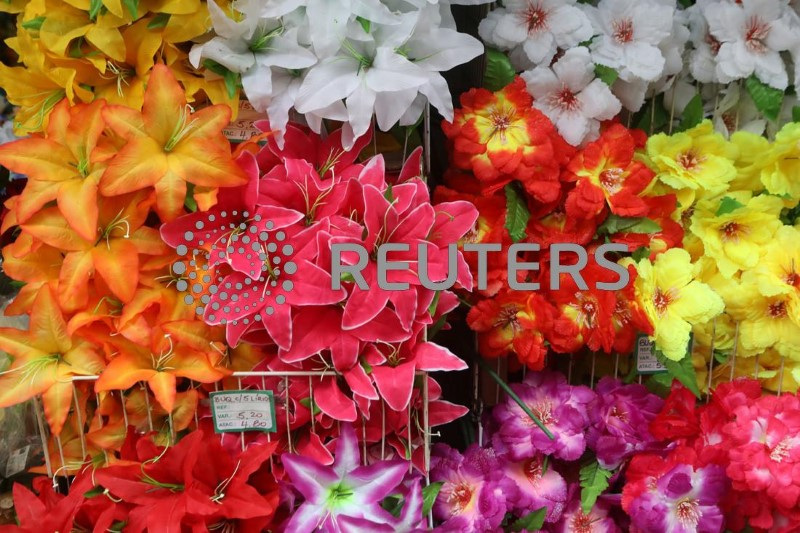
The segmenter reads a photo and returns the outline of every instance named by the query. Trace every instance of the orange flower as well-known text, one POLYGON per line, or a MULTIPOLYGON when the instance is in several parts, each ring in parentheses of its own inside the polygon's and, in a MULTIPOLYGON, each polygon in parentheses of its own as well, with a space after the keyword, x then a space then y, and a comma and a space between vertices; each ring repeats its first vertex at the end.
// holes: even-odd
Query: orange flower
POLYGON ((221 131, 230 121, 231 111, 227 106, 217 105, 193 112, 186 102, 185 93, 167 66, 160 64, 154 67, 149 79, 141 112, 122 106, 107 106, 103 111, 103 116, 112 130, 128 142, 112 160, 101 179, 100 190, 103 195, 114 196, 153 187, 156 193, 156 211, 163 222, 171 221, 183 213, 188 182, 205 187, 239 186, 247 182, 247 178, 231 157, 229 145, 221 131))

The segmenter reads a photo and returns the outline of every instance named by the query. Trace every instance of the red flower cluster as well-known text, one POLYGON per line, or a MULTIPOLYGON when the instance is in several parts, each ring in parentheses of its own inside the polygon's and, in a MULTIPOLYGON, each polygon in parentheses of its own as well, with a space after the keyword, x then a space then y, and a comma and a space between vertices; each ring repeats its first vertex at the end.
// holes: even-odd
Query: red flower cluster
POLYGON ((678 445, 693 448, 700 466, 715 464, 723 467, 732 484, 732 489, 723 505, 729 530, 740 531, 748 525, 755 531, 776 531, 787 532, 800 530, 800 427, 800 398, 792 394, 777 396, 762 396, 759 381, 743 379, 721 385, 716 388, 708 404, 695 408, 695 398, 690 391, 675 383, 662 412, 651 422, 650 431, 659 438, 675 441, 678 445))
MULTIPOLYGON (((456 111, 454 122, 442 124, 450 144, 452 169, 445 175, 445 185, 434 194, 439 201, 467 200, 475 204, 480 213, 474 230, 465 238, 465 242, 501 244, 503 251, 486 255, 486 284, 477 290, 478 299, 468 315, 469 326, 479 333, 479 350, 485 357, 499 357, 514 353, 527 368, 541 370, 548 346, 558 353, 573 353, 585 347, 592 351, 630 353, 637 333, 651 333, 652 327, 634 293, 630 282, 625 290, 611 292, 596 289, 597 283, 614 283, 620 275, 596 263, 591 257, 598 246, 610 241, 625 244, 629 252, 658 253, 681 243, 684 234, 681 226, 670 218, 677 204, 674 195, 655 197, 645 195, 655 174, 636 158, 636 151, 644 146, 644 134, 615 123, 607 124, 599 138, 581 149, 572 148, 558 135, 552 123, 531 106, 532 101, 519 78, 498 93, 476 88, 461 96, 462 108, 456 111), (561 274, 559 288, 552 291, 550 280, 551 245, 566 242, 586 247, 591 258, 581 272, 585 287, 568 274, 561 274), (540 269, 518 272, 520 282, 539 283, 542 292, 513 291, 508 288, 508 247, 515 242, 535 243, 541 247, 537 252, 520 253, 516 263, 538 263, 540 269)), ((477 254, 463 254, 476 276, 481 270, 477 254)), ((561 264, 579 261, 561 254, 561 264)), ((633 268, 628 269, 632 281, 636 274, 633 268)), ((622 258, 607 256, 612 262, 622 258)))

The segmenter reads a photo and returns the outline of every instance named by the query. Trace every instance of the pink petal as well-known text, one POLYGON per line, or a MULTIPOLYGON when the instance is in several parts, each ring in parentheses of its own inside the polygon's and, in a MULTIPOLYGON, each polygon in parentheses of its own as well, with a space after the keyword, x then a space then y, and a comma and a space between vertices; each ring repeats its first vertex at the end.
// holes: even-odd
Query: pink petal
POLYGON ((396 411, 402 411, 407 407, 411 397, 414 382, 416 363, 412 360, 403 363, 395 367, 383 366, 375 366, 372 370, 372 375, 379 392, 390 408, 396 411))
POLYGON ((409 155, 404 164, 398 178, 398 183, 402 183, 414 178, 421 178, 422 172, 422 165, 421 161, 422 153, 422 147, 418 147, 409 155))
POLYGON ((356 364, 348 371, 343 374, 348 385, 351 389, 354 395, 364 397, 371 400, 378 400, 379 397, 371 381, 363 368, 360 364, 356 364))
POLYGON ((334 378, 326 378, 315 388, 314 395, 314 401, 321 411, 332 418, 336 420, 347 422, 352 422, 356 420, 357 416, 356 408, 354 402, 349 398, 345 396, 336 383, 334 378))
POLYGON ((449 423, 460 418, 468 413, 469 409, 463 406, 440 400, 429 401, 429 422, 431 427, 442 425, 449 423))
POLYGON ((416 362, 416 366, 418 370, 429 371, 455 371, 467 369, 468 365, 464 361, 444 347, 435 344, 430 342, 424 342, 417 345, 414 350, 414 354, 416 362))

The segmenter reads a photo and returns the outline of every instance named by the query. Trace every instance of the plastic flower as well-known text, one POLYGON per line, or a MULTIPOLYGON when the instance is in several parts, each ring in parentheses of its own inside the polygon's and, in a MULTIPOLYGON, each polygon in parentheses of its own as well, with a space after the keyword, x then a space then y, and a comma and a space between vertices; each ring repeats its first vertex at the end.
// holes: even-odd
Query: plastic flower
POLYGON ((765 154, 765 161, 761 161, 763 166, 760 174, 762 183, 771 194, 787 197, 795 200, 800 197, 800 184, 793 178, 800 170, 800 123, 792 122, 785 125, 777 134, 771 150, 765 154))
POLYGON ((721 2, 709 3, 703 10, 709 26, 709 33, 720 43, 716 59, 716 73, 719 81, 725 83, 735 80, 746 78, 754 73, 762 82, 783 91, 789 83, 785 65, 780 53, 794 48, 798 41, 797 28, 790 25, 789 20, 785 15, 789 8, 780 0, 743 0, 735 3, 721 2))
POLYGON ((59 435, 72 406, 73 394, 72 375, 98 375, 105 365, 102 357, 95 346, 88 342, 71 336, 67 332, 67 326, 54 294, 46 287, 38 293, 31 311, 29 328, 27 332, 12 328, 0 328, 0 348, 12 356, 11 366, 0 374, 0 407, 7 407, 27 400, 41 394, 46 418, 53 434, 59 435))
POLYGON ((562 179, 576 182, 576 186, 568 194, 566 202, 567 212, 574 218, 588 218, 598 215, 608 206, 611 212, 617 215, 628 217, 639 217, 650 213, 645 199, 639 197, 650 183, 655 174, 642 163, 634 160, 637 143, 631 132, 621 125, 615 124, 603 132, 600 138, 580 150, 567 166, 562 179))
POLYGON ((443 122, 442 127, 452 146, 451 161, 456 168, 472 171, 477 179, 485 184, 485 191, 490 192, 502 187, 514 179, 520 181, 531 195, 543 202, 554 201, 558 195, 558 162, 570 152, 559 145, 564 142, 556 133, 550 121, 538 110, 531 108, 532 100, 526 89, 523 78, 517 78, 500 92, 492 93, 484 89, 473 89, 461 95, 461 109, 457 110, 453 122, 443 122))
POLYGON ((773 239, 762 248, 762 254, 755 268, 743 274, 743 280, 757 283, 759 292, 767 296, 789 295, 792 311, 796 315, 800 310, 800 231, 792 226, 782 226, 776 232, 773 239))
POLYGON ((586 15, 575 6, 577 0, 512 0, 504 3, 504 7, 492 11, 479 25, 479 34, 484 41, 493 46, 503 50, 522 49, 528 63, 535 65, 549 65, 559 48, 570 49, 592 37, 592 26, 586 15))
POLYGON ((501 459, 505 475, 515 482, 518 490, 514 505, 515 510, 522 516, 543 508, 547 510, 545 521, 550 523, 555 522, 559 519, 564 509, 567 499, 567 484, 562 475, 557 472, 553 466, 545 463, 544 456, 538 455, 532 458, 521 461, 510 461, 501 459))
POLYGON ((665 63, 665 59, 658 45, 671 34, 674 8, 666 3, 655 0, 605 0, 596 7, 583 6, 592 22, 597 37, 591 42, 592 58, 596 63, 618 70, 621 80, 631 81, 637 78, 646 81, 654 81, 661 76, 665 63))
POLYGON ((775 233, 782 225, 778 217, 783 207, 781 199, 775 196, 761 195, 749 198, 747 193, 732 193, 718 201, 699 201, 692 217, 691 231, 702 240, 705 254, 715 260, 717 267, 723 276, 730 278, 739 271, 755 267, 759 262, 761 247, 771 241, 775 233), (726 204, 733 204, 733 210, 726 209, 726 204))
POLYGON ((443 483, 433 507, 434 517, 443 521, 442 528, 447 531, 460 532, 487 531, 499 529, 507 511, 511 509, 517 492, 516 484, 506 476, 492 450, 473 445, 468 448, 464 455, 444 444, 436 444, 432 451, 430 477, 432 481, 443 483))
POLYGON ((543 112, 556 126, 561 136, 574 147, 597 138, 600 128, 600 122, 611 119, 621 111, 621 105, 618 99, 614 96, 606 83, 595 77, 595 68, 588 49, 584 47, 569 48, 552 66, 540 66, 521 75, 526 82, 528 90, 534 97, 533 106, 543 112))
POLYGON ((545 343, 545 334, 549 330, 553 318, 550 305, 539 295, 533 292, 503 290, 492 298, 479 301, 469 312, 467 319, 470 328, 478 333, 478 350, 485 357, 498 358, 514 352, 520 361, 532 370, 541 370, 544 365, 544 360, 547 350, 545 343))
POLYGON ((654 337, 657 347, 670 359, 679 360, 685 357, 692 324, 707 322, 722 312, 724 307, 722 299, 706 284, 694 279, 694 269, 689 254, 684 250, 675 248, 660 254, 652 263, 646 258, 637 264, 638 276, 635 281, 636 294, 654 327, 654 337))
POLYGON ((729 183, 736 177, 737 173, 734 163, 736 151, 720 134, 714 132, 712 123, 707 120, 694 128, 669 136, 662 133, 650 137, 647 142, 647 155, 649 159, 649 165, 656 173, 656 178, 676 191, 679 202, 687 209, 697 197, 715 196, 725 192, 729 183))
POLYGON ((141 112, 121 106, 107 106, 103 111, 103 117, 112 130, 125 139, 126 143, 110 162, 101 179, 100 192, 106 196, 114 196, 151 187, 156 191, 156 210, 163 221, 169 221, 182 214, 187 187, 186 182, 205 187, 233 186, 243 184, 247 179, 230 156, 228 143, 221 131, 230 121, 230 108, 223 106, 210 106, 194 113, 186 102, 183 90, 165 65, 156 65, 150 77, 141 112))
POLYGON ((380 506, 381 501, 398 488, 408 470, 408 462, 398 459, 382 461, 366 466, 360 466, 360 452, 355 432, 349 425, 345 425, 340 432, 332 465, 326 466, 309 457, 292 454, 282 454, 281 460, 288 476, 294 487, 302 494, 304 501, 292 515, 286 526, 288 530, 309 533, 318 529, 339 531, 352 530, 392 531, 396 519, 380 506))
POLYGON ((645 387, 637 384, 623 385, 620 381, 607 376, 601 379, 596 386, 597 395, 594 403, 590 407, 592 422, 587 434, 588 446, 595 451, 600 464, 603 468, 614 470, 626 459, 639 452, 648 451, 656 441, 649 429, 649 425, 663 407, 663 401, 659 397, 649 393, 645 387))
POLYGON ((557 533, 621 533, 622 529, 617 525, 611 514, 612 509, 619 506, 612 506, 613 498, 600 497, 588 513, 584 513, 582 507, 577 483, 570 486, 568 502, 560 520, 552 526, 552 532, 557 533))
POLYGON ((539 373, 528 373, 523 383, 510 385, 514 391, 555 437, 552 441, 520 407, 514 400, 506 396, 494 410, 492 414, 495 430, 492 436, 492 443, 498 454, 507 454, 510 459, 517 461, 526 460, 541 453, 565 460, 574 460, 580 457, 585 450, 586 444, 584 433, 590 422, 588 416, 588 406, 594 398, 594 392, 586 387, 569 385, 563 375, 549 372, 539 373))
POLYGON ((644 531, 663 531, 669 533, 686 533, 699 531, 718 532, 723 530, 724 517, 720 509, 720 503, 726 492, 728 483, 722 467, 718 465, 698 467, 680 462, 693 456, 690 451, 674 453, 666 460, 656 456, 644 455, 634 458, 629 470, 629 480, 623 491, 623 507, 630 516, 634 526, 644 531))

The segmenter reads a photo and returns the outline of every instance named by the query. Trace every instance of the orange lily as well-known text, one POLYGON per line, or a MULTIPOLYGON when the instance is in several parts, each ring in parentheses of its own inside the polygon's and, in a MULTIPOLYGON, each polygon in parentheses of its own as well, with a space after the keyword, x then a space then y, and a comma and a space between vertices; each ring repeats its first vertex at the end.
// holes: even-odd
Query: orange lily
POLYGON ((41 243, 37 246, 30 234, 21 233, 15 241, 2 249, 3 262, 2 266, 4 273, 12 279, 26 283, 5 311, 6 315, 16 315, 29 313, 36 297, 43 287, 48 285, 56 289, 63 258, 59 250, 41 243))
POLYGON ((92 239, 85 239, 72 229, 62 215, 54 208, 45 208, 21 225, 23 230, 41 241, 66 253, 59 277, 59 301, 65 310, 73 311, 85 307, 89 298, 89 281, 98 273, 100 281, 104 282, 112 294, 124 303, 131 300, 137 287, 140 273, 139 255, 162 255, 170 252, 155 229, 143 226, 152 200, 149 195, 142 192, 131 195, 102 199, 99 205, 98 226, 92 239))
POLYGON ((58 435, 63 427, 73 399, 72 375, 98 375, 104 367, 104 360, 90 343, 70 337, 67 333, 67 326, 55 297, 49 288, 40 291, 34 302, 30 318, 29 330, 25 332, 14 328, 0 328, 0 349, 11 354, 13 363, 0 377, 0 408, 20 403, 37 395, 42 394, 45 415, 53 434, 58 435))
POLYGON ((214 367, 206 354, 195 351, 179 343, 175 343, 169 335, 164 335, 159 328, 154 328, 150 346, 140 346, 124 339, 116 340, 119 352, 111 361, 95 385, 95 391, 100 392, 110 390, 126 390, 141 381, 147 382, 157 401, 168 412, 172 412, 176 399, 177 378, 184 377, 203 383, 212 383, 222 378, 226 374, 214 367))
POLYGON ((163 222, 172 220, 184 212, 183 208, 188 182, 201 186, 242 186, 248 179, 231 157, 229 146, 221 130, 228 124, 231 114, 229 107, 216 105, 193 112, 187 103, 184 92, 167 66, 159 64, 154 67, 149 79, 141 112, 122 106, 107 106, 103 111, 103 116, 110 127, 128 142, 111 161, 100 182, 100 192, 107 196, 114 196, 152 187, 156 190, 156 211, 163 222))
POLYGON ((92 154, 105 127, 101 112, 105 104, 102 100, 70 107, 67 100, 62 100, 52 111, 45 138, 33 137, 22 139, 0 146, 0 164, 27 176, 28 182, 19 197, 17 208, 18 222, 24 223, 50 201, 57 200, 58 208, 73 229, 84 239, 92 239, 97 231, 97 189, 104 167, 92 159, 92 154))

